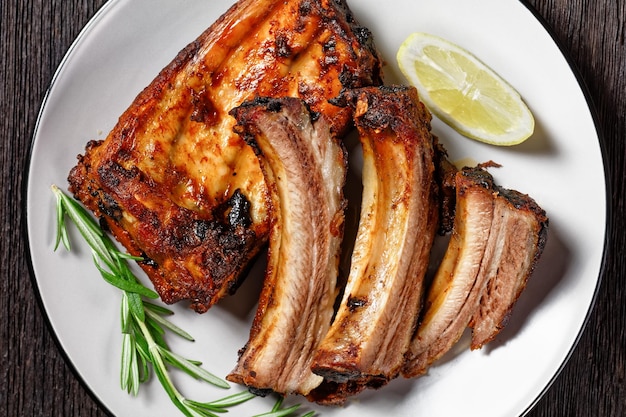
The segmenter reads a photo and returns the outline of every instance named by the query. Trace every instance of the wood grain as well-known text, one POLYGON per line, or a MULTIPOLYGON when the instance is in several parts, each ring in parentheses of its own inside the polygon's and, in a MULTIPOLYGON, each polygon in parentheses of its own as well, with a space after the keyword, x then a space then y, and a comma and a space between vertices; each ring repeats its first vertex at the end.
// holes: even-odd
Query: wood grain
MULTIPOLYGON (((25 220, 23 209, 24 173, 38 111, 55 70, 75 37, 105 0, 1 0, 0 5, 0 111, 1 210, 0 281, 0 416, 105 416, 107 411, 91 397, 65 360, 47 326, 31 281, 24 230, 25 220)), ((595 307, 580 341, 563 370, 529 415, 533 417, 581 416, 612 417, 626 415, 626 283, 626 259, 619 248, 626 247, 624 194, 626 135, 626 51, 625 40, 626 4, 622 1, 552 0, 528 0, 527 4, 543 19, 578 71, 596 110, 598 127, 606 157, 606 171, 610 181, 610 217, 612 225, 608 235, 608 251, 595 307)))

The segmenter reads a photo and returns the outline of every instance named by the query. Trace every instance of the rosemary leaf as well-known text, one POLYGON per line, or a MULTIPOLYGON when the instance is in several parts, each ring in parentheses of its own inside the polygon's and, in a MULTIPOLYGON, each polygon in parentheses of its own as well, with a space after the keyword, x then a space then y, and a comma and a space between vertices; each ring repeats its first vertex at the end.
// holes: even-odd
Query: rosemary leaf
POLYGON ((284 396, 279 396, 273 407, 271 411, 274 412, 280 410, 284 401, 284 396))
POLYGON ((170 321, 164 318, 149 308, 145 308, 145 314, 153 320, 160 324, 162 326, 168 329, 177 335, 185 339, 190 341, 194 341, 194 338, 188 333, 170 321))
POLYGON ((146 310, 152 310, 152 311, 161 315, 172 315, 175 313, 169 309, 165 307, 148 302, 144 302, 144 306, 146 310))
POLYGON ((140 384, 146 382, 149 378, 151 373, 149 365, 150 363, 149 355, 147 351, 147 347, 138 342, 145 340, 136 336, 135 334, 135 343, 136 355, 138 377, 138 381, 140 384))
POLYGON ((145 261, 145 258, 137 256, 134 256, 130 254, 122 252, 114 248, 112 254, 121 259, 126 260, 141 261, 145 261))
POLYGON ((120 307, 121 312, 120 317, 121 315, 121 327, 122 333, 130 333, 131 325, 131 317, 129 305, 127 299, 127 294, 123 292, 122 296, 121 309, 120 307))
POLYGON ((88 244, 109 267, 113 267, 113 260, 103 241, 103 233, 96 223, 82 207, 76 202, 63 193, 54 185, 53 190, 57 196, 61 201, 61 207, 64 213, 68 215, 78 229, 81 234, 88 244))
POLYGON ((257 397, 248 391, 243 391, 238 393, 227 396, 220 399, 209 402, 203 404, 218 408, 225 409, 245 402, 257 397))
MULTIPOLYGON (((282 406, 285 398, 283 396, 279 396, 271 411, 253 416, 254 417, 282 417, 293 416, 296 411, 300 408, 301 404, 297 404, 287 408, 283 409, 282 406)), ((302 417, 313 417, 316 413, 312 411, 303 415, 302 417)))
POLYGON ((61 242, 62 242, 67 251, 71 251, 71 247, 68 235, 67 234, 67 230, 65 227, 65 219, 63 207, 63 202, 60 196, 57 195, 56 203, 57 207, 56 211, 57 217, 56 238, 54 248, 55 252, 61 242))
POLYGON ((161 348, 159 349, 163 357, 170 363, 195 378, 203 380, 217 387, 226 389, 230 388, 230 384, 221 378, 218 377, 193 363, 187 359, 167 349, 161 348))
POLYGON ((148 342, 140 331, 141 330, 137 330, 138 326, 133 322, 133 333, 135 337, 135 346, 138 354, 142 357, 148 362, 150 361, 150 355, 149 351, 148 342))
POLYGON ((141 298, 137 293, 133 293, 127 292, 127 301, 130 311, 137 320, 141 322, 145 321, 145 312, 143 306, 143 302, 141 298))
POLYGON ((189 359, 187 360, 197 366, 201 366, 202 364, 202 362, 198 360, 189 359))
POLYGON ((208 416, 215 416, 215 413, 224 413, 228 412, 228 408, 238 405, 256 397, 257 396, 247 391, 242 392, 227 396, 218 400, 207 402, 200 402, 187 399, 183 402, 189 407, 192 408, 198 412, 208 416))
POLYGON ((168 344, 165 338, 166 333, 164 329, 156 322, 147 316, 144 322, 146 326, 150 331, 152 339, 156 345, 165 349, 169 349, 168 344))
POLYGON ((122 389, 135 396, 138 394, 140 380, 135 345, 135 341, 132 335, 128 334, 123 334, 122 350, 121 379, 121 385, 122 389))
POLYGON ((138 356, 134 348, 135 343, 133 338, 131 336, 132 344, 133 349, 131 353, 130 372, 129 374, 131 383, 131 388, 129 392, 134 396, 137 396, 139 391, 139 386, 141 382, 140 372, 138 364, 138 356))
POLYGON ((132 336, 129 334, 123 334, 122 341, 121 368, 120 374, 121 382, 121 388, 129 393, 131 384, 130 379, 130 373, 131 359, 130 355, 132 342, 132 336))
POLYGON ((158 294, 139 283, 135 281, 130 281, 121 277, 117 274, 111 273, 102 267, 98 261, 94 253, 94 263, 106 282, 122 290, 131 293, 135 293, 150 298, 154 299, 158 298, 158 294))
POLYGON ((200 417, 219 417, 218 415, 214 413, 209 410, 205 409, 194 404, 190 404, 186 403, 183 405, 188 408, 191 412, 196 413, 193 415, 200 417))
POLYGON ((159 381, 173 403, 184 413, 189 416, 193 416, 187 409, 181 400, 180 396, 173 384, 166 371, 166 367, 162 357, 159 353, 150 349, 150 356, 152 359, 153 369, 159 381))

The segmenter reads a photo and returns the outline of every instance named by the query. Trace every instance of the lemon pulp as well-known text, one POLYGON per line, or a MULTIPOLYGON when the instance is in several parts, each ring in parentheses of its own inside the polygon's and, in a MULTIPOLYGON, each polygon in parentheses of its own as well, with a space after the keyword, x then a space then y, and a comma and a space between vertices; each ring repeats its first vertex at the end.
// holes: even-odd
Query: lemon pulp
POLYGON ((414 33, 403 42, 398 51, 397 58, 400 69, 409 82, 417 88, 421 98, 433 113, 461 134, 480 141, 498 145, 514 145, 522 142, 532 135, 534 128, 534 118, 517 91, 486 65, 466 50, 441 38, 426 33, 414 33))

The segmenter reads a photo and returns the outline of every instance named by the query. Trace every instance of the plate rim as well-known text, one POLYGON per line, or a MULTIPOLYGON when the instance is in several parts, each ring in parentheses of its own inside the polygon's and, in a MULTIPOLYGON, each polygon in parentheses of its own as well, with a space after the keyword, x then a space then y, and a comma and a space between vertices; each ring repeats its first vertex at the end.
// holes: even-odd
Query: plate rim
POLYGON ((63 70, 79 45, 110 9, 118 0, 107 0, 88 20, 73 40, 54 71, 41 102, 28 147, 26 159, 23 168, 23 175, 21 187, 22 201, 22 215, 24 219, 22 223, 22 231, 24 238, 24 251, 29 274, 29 279, 38 306, 46 328, 64 362, 83 389, 106 415, 115 416, 103 400, 92 388, 79 371, 61 342, 60 338, 53 325, 48 311, 45 306, 35 272, 29 232, 29 198, 28 193, 31 174, 31 165, 37 136, 44 113, 52 91, 63 70))
MULTIPOLYGON (((20 190, 22 196, 21 213, 24 219, 21 223, 24 236, 24 251, 31 285, 46 327, 64 361, 87 394, 95 401, 100 409, 110 416, 114 415, 99 395, 92 389, 69 356, 52 324, 50 315, 44 304, 35 272, 29 232, 29 200, 28 195, 32 162, 36 139, 45 110, 51 94, 62 72, 80 44, 107 13, 113 7, 122 0, 107 0, 89 19, 73 40, 55 70, 44 95, 41 101, 22 169, 23 173, 20 190)), ((565 60, 582 93, 591 117, 599 146, 605 185, 605 221, 602 254, 600 258, 600 265, 593 293, 582 323, 568 351, 550 379, 523 412, 521 416, 527 415, 542 399, 559 377, 577 348, 581 338, 588 326, 592 313, 596 306, 600 288, 603 284, 606 273, 607 261, 610 250, 609 237, 613 228, 613 212, 612 179, 608 171, 607 154, 605 135, 599 123, 598 109, 590 94, 589 88, 572 58, 571 54, 557 37, 545 18, 526 0, 518 0, 540 24, 552 40, 565 60)))
POLYGON ((608 170, 605 135, 600 126, 597 106, 593 100, 587 84, 569 52, 555 34, 553 29, 546 20, 527 0, 519 0, 541 25, 557 47, 566 61, 579 86, 587 104, 597 137, 601 155, 605 187, 605 222, 602 253, 598 275, 592 297, 581 326, 570 348, 552 377, 522 414, 523 417, 532 411, 550 389, 566 367, 577 348, 583 334, 587 329, 592 313, 596 306, 600 288, 603 283, 607 265, 607 260, 610 247, 609 237, 613 228, 613 197, 611 192, 612 186, 612 179, 608 170))

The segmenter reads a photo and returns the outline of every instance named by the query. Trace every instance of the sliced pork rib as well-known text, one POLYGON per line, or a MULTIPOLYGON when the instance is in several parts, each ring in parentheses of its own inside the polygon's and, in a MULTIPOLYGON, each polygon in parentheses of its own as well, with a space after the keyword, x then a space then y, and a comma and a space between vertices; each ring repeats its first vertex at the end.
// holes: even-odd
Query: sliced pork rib
POLYGON ((327 116, 333 134, 342 135, 352 123, 352 109, 328 103, 344 89, 380 84, 380 63, 369 31, 356 23, 345 1, 275 0, 240 0, 176 57, 134 100, 104 141, 92 141, 69 176, 70 191, 107 224, 115 236, 132 254, 146 257, 141 265, 166 303, 188 300, 196 311, 204 312, 218 300, 235 289, 249 260, 266 244, 270 220, 266 205, 268 194, 257 159, 252 151, 233 131, 234 119, 227 113, 234 107, 257 96, 289 96, 301 98, 315 111, 327 116))
POLYGON ((403 371, 404 376, 411 377, 423 374, 431 364, 448 351, 457 341, 471 322, 476 332, 472 347, 478 347, 495 336, 501 328, 500 324, 515 302, 544 247, 547 223, 545 214, 530 197, 517 192, 503 189, 494 184, 492 176, 483 168, 465 168, 456 174, 456 199, 454 223, 449 245, 433 281, 429 288, 420 323, 411 345, 403 371))
POLYGON ((345 203, 343 193, 346 171, 346 156, 342 146, 332 137, 328 124, 323 116, 312 123, 309 111, 300 100, 291 98, 278 99, 259 99, 236 108, 232 113, 237 120, 236 130, 257 151, 270 193, 274 222, 270 231, 268 262, 264 285, 248 342, 240 352, 239 362, 227 379, 260 390, 270 390, 283 394, 295 393, 305 395, 322 382, 322 377, 312 373, 311 365, 314 352, 329 328, 337 295, 336 285, 341 241, 343 233, 345 203))
POLYGON ((549 221, 544 210, 539 207, 535 201, 528 196, 513 190, 498 188, 498 196, 495 200, 494 220, 489 245, 490 250, 486 253, 481 273, 486 274, 487 286, 483 292, 479 308, 474 314, 470 323, 472 330, 471 349, 478 349, 493 339, 505 326, 515 303, 526 285, 527 281, 543 251, 546 241, 549 221))
POLYGON ((456 176, 456 201, 454 223, 448 247, 428 291, 420 324, 407 355, 408 361, 403 372, 406 377, 416 376, 425 372, 429 365, 445 353, 459 338, 468 324, 477 307, 484 284, 484 279, 479 279, 479 272, 490 234, 494 214, 493 185, 486 176, 477 182, 478 176, 469 176, 459 172, 456 176))
POLYGON ((438 206, 435 174, 433 138, 430 131, 430 114, 419 100, 416 90, 411 87, 396 86, 358 89, 347 93, 344 98, 355 110, 355 119, 363 149, 363 198, 359 225, 351 262, 351 268, 341 303, 330 330, 318 348, 313 364, 313 372, 339 384, 340 389, 353 392, 368 384, 380 385, 397 376, 416 324, 421 301, 423 283, 437 226, 438 206))

